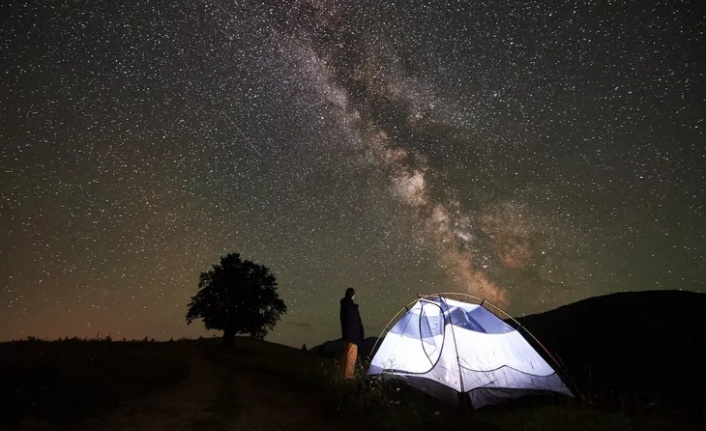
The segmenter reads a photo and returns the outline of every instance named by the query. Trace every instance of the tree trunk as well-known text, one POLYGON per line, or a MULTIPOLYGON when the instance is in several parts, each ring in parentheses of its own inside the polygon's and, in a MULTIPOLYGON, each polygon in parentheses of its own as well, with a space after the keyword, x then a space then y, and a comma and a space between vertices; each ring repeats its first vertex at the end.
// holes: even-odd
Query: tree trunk
POLYGON ((233 347, 234 343, 235 331, 233 330, 225 329, 223 333, 223 345, 226 347, 233 347))

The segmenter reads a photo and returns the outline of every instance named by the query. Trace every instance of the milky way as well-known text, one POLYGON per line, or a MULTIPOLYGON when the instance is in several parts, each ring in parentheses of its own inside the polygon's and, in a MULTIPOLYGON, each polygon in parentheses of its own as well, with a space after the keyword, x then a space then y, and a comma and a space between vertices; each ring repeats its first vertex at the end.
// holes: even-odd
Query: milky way
POLYGON ((337 302, 347 285, 356 287, 368 334, 375 336, 394 313, 420 293, 462 292, 489 300, 518 315, 546 310, 583 298, 619 291, 670 289, 706 291, 705 129, 706 108, 705 7, 702 2, 595 2, 313 1, 137 2, 129 6, 106 1, 4 2, 0 7, 0 163, 0 338, 110 335, 114 338, 167 338, 205 334, 203 328, 183 322, 189 297, 195 293, 199 274, 231 250, 272 269, 290 312, 269 339, 293 345, 312 344, 338 337, 337 302))

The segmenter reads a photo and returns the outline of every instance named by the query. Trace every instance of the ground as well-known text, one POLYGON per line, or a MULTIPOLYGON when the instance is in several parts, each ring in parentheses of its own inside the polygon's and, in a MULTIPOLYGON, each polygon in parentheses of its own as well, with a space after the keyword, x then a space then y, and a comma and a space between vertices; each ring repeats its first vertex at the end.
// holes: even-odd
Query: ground
MULTIPOLYGON (((222 430, 250 430, 254 431, 297 430, 321 430, 346 429, 344 425, 328 418, 320 404, 320 400, 295 387, 292 383, 273 376, 266 368, 229 367, 212 357, 208 349, 195 345, 186 347, 183 351, 189 370, 187 377, 178 385, 140 398, 122 402, 112 411, 97 418, 92 418, 80 427, 69 427, 83 431, 126 431, 185 430, 189 431, 222 430)), ((50 429, 47 424, 40 424, 33 428, 50 429)))
POLYGON ((341 380, 337 361, 281 345, 243 338, 232 348, 224 348, 217 339, 189 340, 168 343, 87 341, 13 343, 0 345, 0 378, 13 377, 0 382, 0 411, 0 429, 24 430, 79 431, 216 431, 239 430, 259 431, 282 430, 366 430, 403 431, 472 429, 476 431, 536 431, 573 429, 578 431, 704 429, 700 426, 686 426, 682 421, 670 422, 650 412, 628 415, 626 411, 606 411, 566 399, 544 399, 467 412, 448 406, 392 381, 373 381, 363 378, 350 382, 341 380))

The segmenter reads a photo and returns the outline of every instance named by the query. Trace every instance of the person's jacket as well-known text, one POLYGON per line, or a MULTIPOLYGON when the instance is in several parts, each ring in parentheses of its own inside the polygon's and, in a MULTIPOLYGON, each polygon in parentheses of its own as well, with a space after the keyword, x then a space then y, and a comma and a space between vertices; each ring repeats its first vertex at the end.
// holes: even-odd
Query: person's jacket
POLYGON ((358 304, 355 304, 352 299, 343 297, 340 302, 340 316, 342 335, 343 340, 357 345, 361 344, 364 338, 364 331, 358 307, 358 304))

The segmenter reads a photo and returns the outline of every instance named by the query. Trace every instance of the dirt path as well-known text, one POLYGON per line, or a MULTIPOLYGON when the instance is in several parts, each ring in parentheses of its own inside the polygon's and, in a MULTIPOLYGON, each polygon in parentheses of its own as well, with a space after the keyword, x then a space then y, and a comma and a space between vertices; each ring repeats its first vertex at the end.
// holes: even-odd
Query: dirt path
POLYGON ((243 388, 242 395, 247 401, 242 410, 235 420, 231 422, 231 429, 236 430, 271 431, 299 431, 308 430, 315 431, 345 430, 353 429, 345 424, 335 422, 326 416, 320 399, 304 390, 296 388, 278 381, 273 377, 259 373, 244 373, 237 376, 239 386, 243 388))
POLYGON ((190 370, 188 376, 178 386, 154 393, 146 397, 123 402, 108 414, 71 429, 81 431, 213 431, 242 430, 252 431, 347 430, 353 428, 344 424, 336 423, 325 415, 321 400, 303 390, 283 383, 261 371, 247 369, 233 370, 210 360, 202 348, 190 347, 184 351, 190 370))
POLYGON ((156 392, 144 398, 139 398, 121 403, 116 409, 106 415, 88 423, 79 429, 83 431, 114 431, 201 430, 205 430, 201 424, 208 420, 207 416, 209 407, 217 396, 220 385, 217 374, 221 369, 216 365, 208 361, 202 351, 195 347, 189 347, 185 350, 187 363, 189 367, 189 373, 184 381, 175 387, 156 392))

